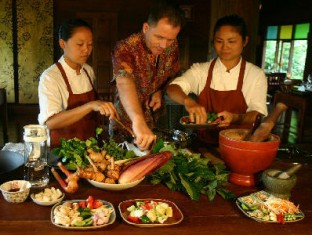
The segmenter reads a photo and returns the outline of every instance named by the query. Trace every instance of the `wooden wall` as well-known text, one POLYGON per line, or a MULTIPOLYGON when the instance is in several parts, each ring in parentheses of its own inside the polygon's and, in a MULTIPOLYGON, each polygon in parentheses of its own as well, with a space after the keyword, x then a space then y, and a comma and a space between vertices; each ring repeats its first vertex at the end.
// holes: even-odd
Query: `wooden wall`
MULTIPOLYGON (((187 65, 197 62, 206 61, 211 51, 210 45, 211 39, 211 27, 219 17, 229 14, 237 13, 241 15, 246 19, 252 35, 250 44, 246 51, 247 60, 254 61, 254 49, 257 39, 258 13, 259 1, 241 0, 183 0, 181 1, 172 1, 181 6, 188 6, 191 10, 191 18, 187 20, 187 23, 180 33, 179 38, 181 42, 181 50, 187 49, 188 53, 187 58, 187 65)), ((116 12, 118 15, 118 31, 117 40, 122 39, 133 33, 140 31, 148 13, 150 7, 158 3, 160 0, 116 0, 112 1, 108 0, 82 0, 78 1, 72 0, 54 0, 55 26, 57 29, 63 20, 73 17, 80 12, 116 12)), ((57 52, 59 46, 55 43, 57 52)))

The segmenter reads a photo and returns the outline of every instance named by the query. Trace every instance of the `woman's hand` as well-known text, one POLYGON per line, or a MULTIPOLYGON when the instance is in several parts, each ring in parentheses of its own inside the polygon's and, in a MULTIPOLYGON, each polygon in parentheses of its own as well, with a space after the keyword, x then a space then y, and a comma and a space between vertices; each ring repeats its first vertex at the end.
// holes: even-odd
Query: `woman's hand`
POLYGON ((207 119, 207 115, 206 111, 204 107, 200 105, 192 99, 188 97, 184 100, 184 104, 186 109, 189 114, 190 120, 190 122, 193 122, 197 124, 201 124, 206 123, 207 119))
POLYGON ((217 117, 222 117, 220 121, 218 126, 221 127, 226 127, 230 125, 233 120, 233 116, 234 116, 233 114, 227 111, 223 111, 217 114, 219 116, 217 117))
POLYGON ((115 117, 118 119, 120 119, 120 117, 117 111, 112 102, 107 102, 99 100, 95 100, 97 101, 91 101, 90 103, 92 106, 93 111, 101 112, 99 113, 102 115, 109 116, 110 120, 111 119, 115 117))

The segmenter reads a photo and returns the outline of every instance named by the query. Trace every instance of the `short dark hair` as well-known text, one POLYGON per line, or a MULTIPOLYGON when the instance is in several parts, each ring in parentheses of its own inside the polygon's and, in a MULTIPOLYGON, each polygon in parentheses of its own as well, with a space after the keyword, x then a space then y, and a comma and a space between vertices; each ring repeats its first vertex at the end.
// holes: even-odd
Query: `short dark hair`
POLYGON ((69 19, 62 24, 59 29, 59 39, 64 39, 62 40, 66 41, 70 38, 71 38, 76 28, 80 27, 84 27, 88 28, 92 33, 92 27, 85 21, 81 19, 69 19))
POLYGON ((225 16, 221 18, 216 22, 213 33, 213 36, 215 36, 216 32, 223 26, 232 26, 236 28, 238 33, 242 36, 243 40, 245 40, 248 35, 247 28, 247 26, 243 18, 238 15, 235 14, 231 15, 225 16))
POLYGON ((180 26, 182 28, 185 23, 185 19, 184 12, 178 7, 173 5, 167 4, 163 5, 160 5, 152 8, 148 16, 147 23, 150 25, 156 25, 160 19, 167 18, 172 26, 176 27, 180 26))

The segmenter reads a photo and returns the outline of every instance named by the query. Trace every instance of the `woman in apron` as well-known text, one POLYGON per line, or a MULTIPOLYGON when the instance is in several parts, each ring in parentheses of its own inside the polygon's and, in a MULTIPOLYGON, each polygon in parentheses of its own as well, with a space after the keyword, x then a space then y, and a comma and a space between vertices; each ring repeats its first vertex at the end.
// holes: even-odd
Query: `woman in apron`
POLYGON ((266 97, 267 91, 267 80, 263 71, 258 67, 246 61, 242 57, 243 48, 248 44, 247 27, 243 19, 237 15, 230 15, 219 19, 214 27, 213 40, 213 44, 217 57, 209 62, 201 63, 196 63, 180 77, 176 78, 167 88, 167 92, 170 98, 179 103, 184 105, 190 116, 190 120, 198 124, 206 123, 207 117, 207 112, 213 112, 222 118, 217 130, 203 130, 199 131, 200 138, 206 142, 211 143, 217 143, 218 139, 218 131, 223 128, 249 128, 259 113, 265 116, 267 115, 266 97), (187 95, 190 93, 197 95, 197 101, 192 99, 187 95))
POLYGON ((78 19, 74 19, 66 22, 60 27, 59 34, 59 44, 64 53, 57 63, 45 70, 41 76, 38 89, 40 110, 38 119, 39 123, 47 126, 50 134, 50 147, 55 147, 60 145, 60 138, 70 139, 75 137, 84 140, 95 135, 95 131, 99 124, 98 114, 104 115, 110 118, 117 117, 119 120, 119 116, 114 106, 111 102, 106 102, 98 100, 94 85, 95 76, 92 68, 86 62, 92 51, 92 45, 93 37, 91 28, 85 21, 78 19))

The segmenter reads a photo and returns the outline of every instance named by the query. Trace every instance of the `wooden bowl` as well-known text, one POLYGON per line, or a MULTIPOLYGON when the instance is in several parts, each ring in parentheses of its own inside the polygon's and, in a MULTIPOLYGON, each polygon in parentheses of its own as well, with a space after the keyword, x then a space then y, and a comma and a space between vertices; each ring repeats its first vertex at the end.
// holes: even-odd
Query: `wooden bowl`
POLYGON ((230 168, 231 172, 229 179, 232 183, 244 186, 253 186, 256 184, 255 179, 255 174, 266 169, 272 162, 276 156, 277 152, 280 142, 280 138, 272 133, 268 141, 264 142, 257 142, 243 141, 243 137, 246 135, 249 130, 243 129, 228 129, 226 130, 222 130, 219 134, 219 145, 221 156, 225 162, 226 165, 230 168))

